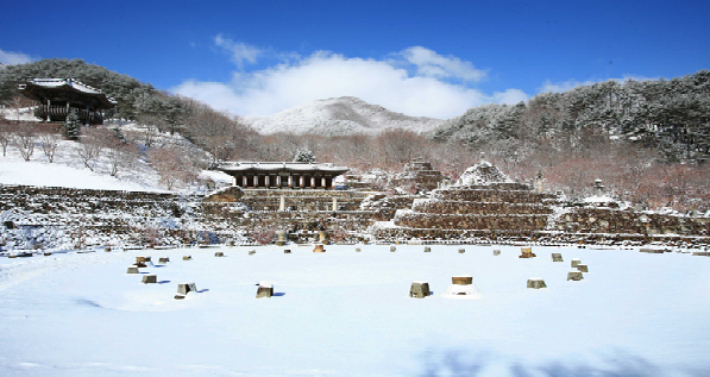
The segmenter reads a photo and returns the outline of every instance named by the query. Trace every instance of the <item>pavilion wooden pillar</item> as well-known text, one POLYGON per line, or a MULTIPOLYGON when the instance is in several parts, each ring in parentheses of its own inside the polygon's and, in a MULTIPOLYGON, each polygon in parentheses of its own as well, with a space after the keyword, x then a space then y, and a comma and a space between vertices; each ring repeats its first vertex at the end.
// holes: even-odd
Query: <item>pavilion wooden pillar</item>
POLYGON ((246 176, 243 176, 242 179, 242 185, 245 189, 248 185, 248 180, 246 176))
POLYGON ((326 189, 326 179, 327 178, 323 177, 321 179, 321 188, 326 189))
POLYGON ((315 178, 316 177, 312 176, 310 178, 310 184, 311 188, 315 188, 315 178))
POLYGON ((299 187, 302 188, 304 187, 305 183, 305 178, 302 174, 299 178, 299 187))
POLYGON ((276 176, 276 186, 279 188, 281 188, 282 183, 282 179, 280 175, 276 176))
POLYGON ((254 188, 258 188, 259 184, 258 180, 258 176, 256 174, 253 178, 253 186, 254 188))
POLYGON ((288 186, 289 188, 293 188, 293 176, 288 176, 288 186))
POLYGON ((265 177, 265 188, 269 188, 270 186, 270 177, 271 176, 267 175, 265 177))

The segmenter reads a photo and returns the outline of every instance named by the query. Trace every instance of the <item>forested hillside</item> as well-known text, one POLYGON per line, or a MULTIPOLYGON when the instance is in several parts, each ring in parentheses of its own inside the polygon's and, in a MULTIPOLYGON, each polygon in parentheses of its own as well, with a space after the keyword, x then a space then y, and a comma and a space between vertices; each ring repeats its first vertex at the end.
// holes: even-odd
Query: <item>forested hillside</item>
POLYGON ((46 59, 26 64, 11 65, 0 71, 0 104, 10 106, 23 100, 17 89, 18 84, 36 78, 73 78, 91 86, 98 88, 118 102, 113 114, 108 115, 112 118, 120 118, 155 127, 159 132, 179 132, 188 139, 212 154, 215 159, 222 159, 231 156, 236 149, 243 151, 250 149, 245 141, 255 134, 250 128, 239 123, 233 116, 215 111, 207 105, 194 100, 159 91, 148 83, 143 83, 129 76, 112 71, 100 66, 89 64, 79 59, 46 59))
POLYGON ((534 149, 537 143, 574 144, 580 135, 602 131, 612 137, 637 142, 644 146, 656 148, 669 162, 683 159, 704 160, 710 151, 710 70, 701 70, 694 74, 668 80, 619 82, 613 80, 575 88, 563 93, 545 93, 534 96, 527 104, 521 103, 513 106, 493 104, 470 109, 464 115, 447 121, 430 135, 436 141, 460 140, 473 147, 478 148, 495 143, 517 147, 524 143, 524 150, 534 149))

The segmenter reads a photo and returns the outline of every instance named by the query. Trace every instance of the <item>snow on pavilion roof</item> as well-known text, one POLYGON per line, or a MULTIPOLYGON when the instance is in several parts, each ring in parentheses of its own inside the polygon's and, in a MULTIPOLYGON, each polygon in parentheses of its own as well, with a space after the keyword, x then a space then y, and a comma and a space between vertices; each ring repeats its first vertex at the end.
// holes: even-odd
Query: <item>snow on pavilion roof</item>
POLYGON ((117 101, 106 96, 101 89, 97 89, 73 79, 45 78, 37 78, 24 84, 19 84, 19 89, 27 95, 31 97, 38 97, 37 95, 33 95, 36 91, 44 89, 53 90, 51 89, 64 90, 89 95, 98 99, 105 108, 110 108, 116 105, 117 101))
POLYGON ((218 164, 217 169, 229 174, 233 174, 249 172, 262 172, 266 173, 285 172, 310 173, 328 173, 334 175, 339 175, 349 171, 348 167, 335 166, 331 163, 303 163, 281 162, 226 162, 218 164))

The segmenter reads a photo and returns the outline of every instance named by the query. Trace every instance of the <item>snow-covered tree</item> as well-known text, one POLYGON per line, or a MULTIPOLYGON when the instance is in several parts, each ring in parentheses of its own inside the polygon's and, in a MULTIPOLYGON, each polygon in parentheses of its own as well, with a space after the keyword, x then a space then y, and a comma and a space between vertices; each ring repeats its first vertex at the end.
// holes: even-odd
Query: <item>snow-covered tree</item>
POLYGON ((70 140, 78 140, 80 136, 81 132, 81 127, 77 113, 75 108, 71 113, 67 115, 64 126, 63 125, 62 132, 64 137, 70 140))
POLYGON ((293 160, 293 162, 304 163, 312 163, 316 161, 316 157, 314 155, 312 151, 305 149, 300 149, 302 150, 298 150, 293 160))

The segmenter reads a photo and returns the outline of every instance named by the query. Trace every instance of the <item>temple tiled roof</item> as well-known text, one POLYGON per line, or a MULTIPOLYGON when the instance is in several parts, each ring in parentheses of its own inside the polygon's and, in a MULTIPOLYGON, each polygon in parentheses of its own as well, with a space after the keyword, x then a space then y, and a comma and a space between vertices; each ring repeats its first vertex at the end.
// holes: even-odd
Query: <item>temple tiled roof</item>
POLYGON ((284 172, 307 173, 327 173, 335 175, 343 174, 349 170, 347 167, 335 166, 331 163, 304 163, 282 162, 227 162, 218 164, 217 169, 229 173, 234 174, 250 172, 284 172))
POLYGON ((44 90, 64 90, 91 96, 97 99, 103 108, 113 108, 118 103, 114 99, 110 98, 103 93, 101 89, 97 89, 73 79, 45 78, 37 78, 24 84, 19 84, 19 89, 25 93, 29 98, 38 97, 34 99, 40 100, 40 96, 36 92, 44 90))

